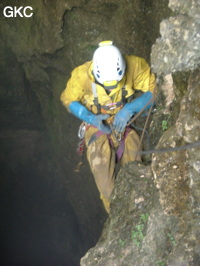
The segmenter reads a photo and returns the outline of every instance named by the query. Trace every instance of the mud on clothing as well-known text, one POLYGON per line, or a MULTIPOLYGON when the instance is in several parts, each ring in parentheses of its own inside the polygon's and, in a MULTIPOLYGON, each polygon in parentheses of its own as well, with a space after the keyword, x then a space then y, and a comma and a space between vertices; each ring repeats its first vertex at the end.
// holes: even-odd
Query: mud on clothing
MULTIPOLYGON (((87 147, 87 158, 88 160, 103 202, 109 205, 109 199, 114 186, 115 172, 115 158, 116 154, 115 149, 119 145, 111 134, 115 148, 110 146, 109 141, 106 134, 103 134, 88 146, 88 143, 94 133, 97 129, 91 126, 87 131, 85 137, 87 147)), ((111 106, 115 103, 122 101, 122 88, 125 88, 127 101, 136 91, 148 92, 149 91, 153 92, 155 85, 155 76, 151 73, 150 68, 145 59, 132 55, 128 56, 125 56, 126 62, 126 71, 124 76, 118 84, 117 88, 113 89, 109 95, 100 84, 96 84, 96 88, 99 104, 105 106, 111 106)), ((91 84, 95 82, 92 72, 93 64, 91 60, 74 69, 68 82, 66 88, 61 95, 61 101, 66 108, 74 101, 78 101, 94 114, 97 114, 97 107, 94 102, 94 97, 91 84)), ((125 145, 124 152, 121 159, 121 164, 124 165, 128 162, 133 161, 137 159, 140 160, 139 155, 136 159, 136 151, 138 150, 139 140, 137 133, 133 130, 131 130, 125 140, 125 145)), ((116 108, 112 108, 106 111, 106 113, 111 115, 111 118, 106 122, 112 123, 113 116, 123 107, 119 106, 116 108)), ((109 206, 104 207, 108 210, 109 206)))

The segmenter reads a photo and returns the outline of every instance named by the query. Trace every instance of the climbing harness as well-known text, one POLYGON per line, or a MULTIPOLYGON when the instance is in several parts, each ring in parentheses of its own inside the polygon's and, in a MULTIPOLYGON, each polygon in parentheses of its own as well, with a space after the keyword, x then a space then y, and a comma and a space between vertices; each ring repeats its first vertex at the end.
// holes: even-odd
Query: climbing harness
MULTIPOLYGON (((158 153, 156 154, 163 153, 177 151, 189 149, 194 148, 196 148, 200 146, 200 141, 195 142, 185 145, 171 148, 157 149, 153 149, 145 151, 141 151, 140 149, 144 136, 145 132, 148 135, 146 128, 151 114, 155 112, 155 109, 153 109, 153 104, 152 104, 147 114, 147 116, 140 140, 139 146, 137 151, 135 152, 137 157, 138 154, 143 155, 158 153)), ((116 162, 119 162, 124 152, 125 140, 129 132, 131 131, 132 127, 138 129, 134 124, 134 122, 144 111, 147 106, 152 102, 154 103, 155 97, 154 91, 153 93, 153 98, 147 102, 147 104, 142 108, 140 112, 135 115, 128 123, 125 131, 123 135, 120 133, 115 132, 112 128, 112 125, 110 125, 113 134, 112 135, 119 143, 119 145, 116 151, 116 162)), ((75 172, 80 172, 80 167, 82 166, 83 162, 83 156, 85 144, 84 136, 85 138, 85 133, 87 130, 91 125, 85 122, 82 122, 79 128, 78 135, 78 136, 80 140, 78 147, 78 153, 81 157, 81 161, 78 164, 76 170, 75 168, 75 172)), ((88 147, 93 142, 97 140, 98 138, 104 134, 106 134, 108 138, 109 143, 112 148, 114 148, 114 146, 111 138, 110 135, 99 130, 93 134, 90 139, 88 143, 88 147)), ((98 105, 98 99, 96 96, 96 102, 98 105)), ((112 109, 112 105, 113 104, 109 105, 112 109)), ((102 107, 103 106, 101 106, 100 111, 102 107)))
POLYGON ((93 103, 94 101, 94 104, 97 108, 97 114, 100 114, 101 112, 101 105, 99 104, 97 92, 96 85, 93 81, 92 86, 92 90, 94 98, 93 103))
MULTIPOLYGON (((131 127, 126 127, 125 132, 124 130, 123 139, 122 136, 121 132, 120 134, 120 139, 118 139, 119 145, 116 151, 116 161, 119 162, 123 154, 125 145, 125 140, 128 135, 128 133, 132 130, 131 127)), ((103 135, 107 135, 108 140, 111 147, 114 148, 114 146, 113 142, 111 138, 111 135, 105 133, 99 130, 93 134, 90 139, 88 143, 88 146, 92 144, 95 141, 101 136, 103 135)))
POLYGON ((119 143, 122 139, 122 133, 121 132, 117 132, 114 130, 112 130, 115 140, 116 139, 119 143))
MULTIPOLYGON (((112 135, 117 142, 119 142, 119 145, 116 151, 116 161, 119 162, 123 154, 125 145, 125 140, 128 134, 131 130, 132 129, 130 126, 140 114, 144 111, 146 107, 152 100, 152 98, 142 109, 128 124, 123 134, 119 132, 117 132, 112 128, 112 124, 110 124, 110 126, 112 131, 112 135)), ((122 99, 120 102, 114 103, 109 104, 104 106, 100 105, 99 100, 98 102, 98 97, 95 83, 92 83, 92 90, 94 98, 93 102, 97 108, 97 114, 100 114, 102 111, 102 109, 107 110, 111 110, 116 108, 120 106, 124 106, 128 100, 126 97, 127 93, 124 86, 122 89, 122 99)), ((79 128, 78 135, 78 136, 80 140, 78 145, 78 149, 77 150, 80 157, 81 155, 81 159, 77 166, 78 167, 74 170, 79 173, 81 167, 83 163, 83 156, 84 152, 85 142, 84 138, 86 130, 92 125, 85 123, 87 122, 82 122, 79 128)), ((114 146, 110 135, 99 130, 93 134, 90 139, 88 143, 88 146, 97 139, 101 136, 105 134, 107 135, 109 143, 112 148, 114 148, 114 146)), ((141 144, 144 136, 144 132, 146 131, 147 124, 150 114, 151 114, 153 105, 152 105, 148 113, 145 125, 143 129, 142 136, 140 140, 140 141, 137 153, 137 155, 140 150, 141 144)))
POLYGON ((80 126, 78 131, 78 135, 79 141, 77 151, 78 155, 81 157, 79 162, 76 167, 74 171, 76 172, 80 172, 80 168, 83 164, 83 159, 85 144, 85 139, 84 139, 87 128, 88 130, 89 126, 91 125, 83 121, 80 126))
POLYGON ((132 130, 131 127, 126 127, 126 130, 125 130, 123 139, 121 139, 119 146, 116 153, 117 161, 118 162, 119 162, 124 152, 125 144, 125 140, 131 130, 132 130))
MULTIPOLYGON (((126 98, 127 92, 125 89, 125 87, 122 88, 122 100, 116 103, 110 103, 106 105, 101 105, 98 100, 97 90, 96 85, 97 84, 93 82, 92 85, 92 91, 94 98, 93 102, 94 104, 97 108, 97 114, 100 114, 106 112, 104 111, 112 110, 118 107, 123 107, 127 100, 126 98)), ((75 170, 75 172, 79 172, 81 167, 83 163, 83 157, 85 145, 85 141, 84 138, 86 130, 92 125, 85 123, 87 122, 82 122, 79 128, 78 133, 79 141, 78 145, 77 152, 81 158, 75 170)), ((112 129, 114 138, 119 142, 122 141, 122 134, 120 133, 118 133, 113 130, 112 129)), ((91 142, 93 139, 95 140, 99 133, 98 133, 96 137, 95 135, 91 137, 91 142)), ((103 131, 100 135, 105 134, 103 131)), ((109 141, 111 145, 111 141, 109 141)))
POLYGON ((122 100, 118 102, 113 103, 109 103, 105 105, 101 105, 99 102, 97 92, 96 83, 93 82, 92 85, 92 90, 94 98, 93 102, 97 109, 97 114, 106 113, 104 112, 110 111, 119 107, 123 107, 132 96, 126 98, 127 92, 124 85, 124 87, 122 87, 122 100))

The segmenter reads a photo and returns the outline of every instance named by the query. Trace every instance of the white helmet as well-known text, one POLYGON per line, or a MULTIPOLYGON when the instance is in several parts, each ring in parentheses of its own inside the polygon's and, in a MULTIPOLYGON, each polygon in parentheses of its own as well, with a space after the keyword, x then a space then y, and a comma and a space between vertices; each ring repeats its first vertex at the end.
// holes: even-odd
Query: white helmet
POLYGON ((97 82, 98 82, 103 85, 105 89, 109 89, 109 90, 117 87, 118 82, 123 78, 125 72, 126 64, 124 59, 119 49, 115 46, 114 46, 112 41, 104 41, 100 43, 99 42, 99 46, 94 53, 93 58, 93 73, 97 82))

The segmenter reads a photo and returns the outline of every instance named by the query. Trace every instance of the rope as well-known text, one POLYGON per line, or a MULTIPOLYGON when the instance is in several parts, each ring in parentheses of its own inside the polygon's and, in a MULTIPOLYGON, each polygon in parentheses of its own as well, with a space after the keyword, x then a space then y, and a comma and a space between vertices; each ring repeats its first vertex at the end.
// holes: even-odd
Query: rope
POLYGON ((134 115, 134 118, 127 124, 129 125, 135 121, 137 117, 139 117, 145 109, 150 103, 152 103, 150 109, 149 109, 147 117, 145 123, 142 133, 138 147, 136 155, 136 159, 139 153, 140 155, 140 150, 141 146, 144 136, 147 126, 152 110, 155 99, 155 90, 156 86, 155 86, 153 91, 153 95, 152 97, 145 105, 135 117, 134 115))
POLYGON ((144 136, 147 126, 150 116, 153 105, 154 104, 152 104, 149 110, 148 115, 146 119, 144 127, 142 133, 138 147, 138 148, 136 155, 136 159, 137 157, 137 156, 140 150, 141 146, 144 136))
MULTIPOLYGON (((139 150, 144 136, 149 118, 152 110, 153 104, 152 104, 150 109, 149 109, 147 118, 145 122, 145 123, 141 137, 138 149, 135 153, 136 153, 136 155, 140 154, 141 155, 146 155, 155 153, 160 154, 158 153, 163 153, 177 151, 189 149, 200 146, 200 141, 194 142, 190 144, 185 145, 171 148, 158 149, 154 149, 145 151, 141 151, 139 150)), ((141 110, 140 112, 136 114, 133 118, 128 124, 129 125, 133 123, 142 113, 148 105, 152 102, 154 103, 155 97, 155 92, 154 94, 155 89, 154 88, 153 95, 153 96, 141 110)))
POLYGON ((193 143, 181 146, 174 147, 172 148, 156 149, 149 150, 145 151, 139 151, 138 153, 142 155, 145 155, 155 153, 160 154, 158 153, 163 153, 177 151, 189 149, 200 146, 200 141, 196 141, 198 142, 193 142, 193 143))
POLYGON ((135 115, 134 116, 128 123, 127 126, 129 126, 142 114, 145 109, 150 103, 154 101, 154 95, 153 98, 150 99, 146 104, 140 111, 141 112, 139 112, 135 115))

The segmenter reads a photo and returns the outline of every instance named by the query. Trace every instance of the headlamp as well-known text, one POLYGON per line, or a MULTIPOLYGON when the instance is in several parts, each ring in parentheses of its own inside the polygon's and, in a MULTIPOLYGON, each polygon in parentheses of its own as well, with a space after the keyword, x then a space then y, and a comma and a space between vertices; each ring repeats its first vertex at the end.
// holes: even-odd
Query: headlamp
POLYGON ((112 80, 114 81, 105 81, 103 84, 103 85, 106 90, 111 90, 117 87, 118 83, 118 81, 116 80, 112 80))

